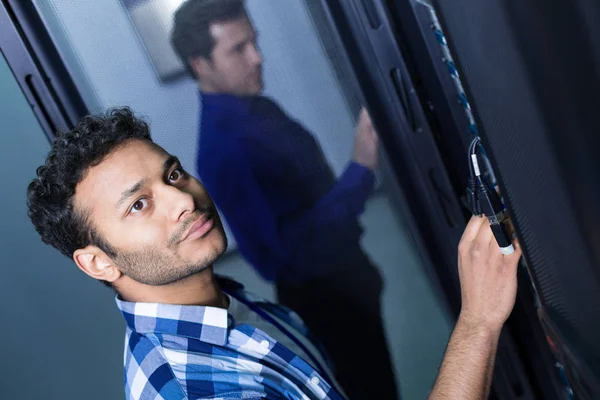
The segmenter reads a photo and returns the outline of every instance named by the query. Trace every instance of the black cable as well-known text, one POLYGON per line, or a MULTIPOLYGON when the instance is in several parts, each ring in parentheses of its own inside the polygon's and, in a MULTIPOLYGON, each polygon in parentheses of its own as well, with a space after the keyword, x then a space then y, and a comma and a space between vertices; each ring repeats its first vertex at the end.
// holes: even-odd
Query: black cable
MULTIPOLYGON (((468 152, 470 159, 469 164, 470 176, 474 179, 481 175, 478 173, 476 173, 476 169, 474 165, 478 165, 477 158, 473 158, 478 156, 477 155, 478 149, 482 140, 478 136, 474 138, 470 144, 468 152)), ((477 169, 478 171, 478 166, 477 169)))

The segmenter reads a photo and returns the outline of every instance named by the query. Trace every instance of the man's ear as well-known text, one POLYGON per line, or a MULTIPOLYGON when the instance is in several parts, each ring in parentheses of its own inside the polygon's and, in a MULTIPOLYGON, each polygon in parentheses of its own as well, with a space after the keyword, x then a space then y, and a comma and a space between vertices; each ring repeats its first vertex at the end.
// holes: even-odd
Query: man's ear
POLYGON ((90 245, 82 249, 76 250, 73 254, 73 258, 78 267, 85 273, 91 277, 98 280, 103 280, 111 283, 117 280, 123 274, 115 265, 110 257, 98 247, 90 245))
POLYGON ((212 70, 212 61, 202 56, 192 57, 188 58, 189 64, 194 71, 197 77, 201 78, 203 77, 212 70))

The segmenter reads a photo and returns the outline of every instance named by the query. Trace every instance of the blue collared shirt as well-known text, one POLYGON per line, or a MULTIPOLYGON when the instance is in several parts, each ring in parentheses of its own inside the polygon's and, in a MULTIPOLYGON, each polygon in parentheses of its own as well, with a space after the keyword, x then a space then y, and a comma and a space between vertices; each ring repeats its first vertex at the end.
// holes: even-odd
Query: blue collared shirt
MULTIPOLYGON (((327 371, 319 370, 262 330, 246 324, 238 324, 226 309, 203 306, 189 306, 149 303, 131 303, 117 298, 116 302, 127 323, 124 361, 126 398, 130 400, 215 399, 343 399, 342 395, 326 380, 327 371)), ((234 297, 250 303, 281 319, 285 319, 288 326, 295 327, 294 334, 303 334, 306 329, 296 315, 284 307, 269 303, 244 291, 241 285, 229 280, 220 280, 221 286, 234 297)))
POLYGON ((242 253, 267 281, 285 280, 295 283, 326 272, 346 270, 359 260, 365 259, 359 244, 362 230, 357 220, 376 181, 371 170, 352 161, 339 179, 334 176, 315 138, 298 123, 290 118, 271 100, 263 96, 243 97, 228 95, 201 94, 202 107, 197 165, 200 178, 228 223, 242 253))

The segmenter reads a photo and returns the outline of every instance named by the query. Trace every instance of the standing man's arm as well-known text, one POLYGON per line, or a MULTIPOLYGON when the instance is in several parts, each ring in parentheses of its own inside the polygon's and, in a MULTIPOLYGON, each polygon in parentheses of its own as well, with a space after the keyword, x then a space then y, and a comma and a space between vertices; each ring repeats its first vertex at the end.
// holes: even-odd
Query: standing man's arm
POLYGON ((354 148, 351 163, 341 175, 334 186, 310 208, 294 220, 286 221, 292 236, 299 234, 297 240, 305 239, 306 232, 314 231, 320 228, 335 226, 345 226, 348 222, 353 221, 364 211, 365 204, 372 192, 375 181, 374 171, 378 164, 378 150, 379 140, 367 110, 363 108, 360 113, 355 131, 354 148))
POLYGON ((229 183, 222 186, 216 202, 223 212, 226 219, 233 222, 241 235, 258 238, 270 251, 274 252, 298 265, 313 265, 319 262, 325 262, 332 252, 327 243, 322 241, 322 236, 319 232, 330 232, 343 231, 349 222, 353 222, 364 210, 365 204, 372 190, 375 178, 373 173, 378 161, 378 138, 368 113, 362 109, 355 132, 355 142, 352 162, 336 183, 333 188, 308 209, 294 215, 289 215, 279 210, 278 205, 282 204, 279 187, 268 180, 272 169, 278 166, 263 162, 271 156, 258 147, 249 145, 233 148, 224 155, 227 159, 222 168, 216 172, 219 176, 218 181, 229 183))
POLYGON ((461 313, 449 343, 434 387, 429 397, 430 400, 445 399, 458 399, 471 400, 488 398, 496 352, 502 327, 514 307, 517 289, 517 268, 521 253, 519 245, 515 241, 515 252, 510 255, 502 255, 486 218, 473 217, 467 227, 460 244, 458 265, 461 284, 462 304, 461 313))

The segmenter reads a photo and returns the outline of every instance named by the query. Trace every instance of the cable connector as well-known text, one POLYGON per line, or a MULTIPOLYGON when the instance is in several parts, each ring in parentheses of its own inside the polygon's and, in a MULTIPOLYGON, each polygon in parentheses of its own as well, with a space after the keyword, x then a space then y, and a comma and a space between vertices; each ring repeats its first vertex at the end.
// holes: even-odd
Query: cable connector
POLYGON ((490 189, 480 178, 479 180, 477 190, 477 197, 481 211, 489 219, 491 223, 499 223, 504 219, 503 206, 499 196, 495 191, 490 189))
POLYGON ((471 174, 466 192, 467 198, 467 205, 472 213, 477 216, 485 215, 489 221, 495 238, 503 254, 513 254, 514 248, 509 235, 504 224, 505 217, 503 204, 498 193, 487 185, 481 175, 478 163, 477 156, 478 149, 481 145, 479 138, 475 138, 471 144, 469 150, 469 164, 471 174))
POLYGON ((514 248, 512 244, 510 236, 507 231, 504 222, 505 217, 504 210, 500 197, 496 191, 490 188, 479 179, 479 185, 477 193, 478 197, 479 205, 481 209, 488 219, 495 238, 499 246, 502 253, 507 255, 514 253, 514 248))
POLYGON ((480 216, 482 215, 482 211, 480 205, 479 206, 478 193, 477 182, 475 178, 470 178, 468 186, 466 190, 467 202, 467 206, 473 215, 480 216))

